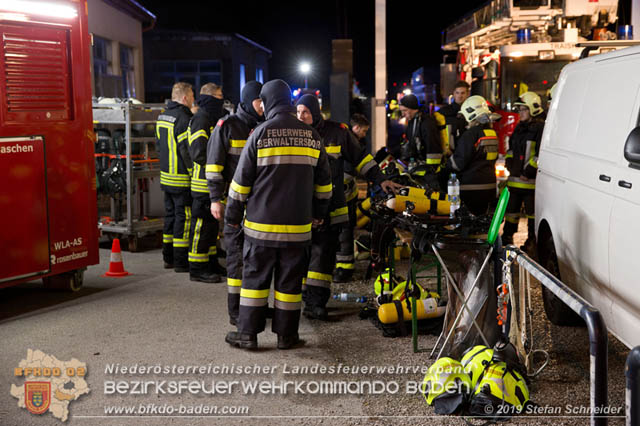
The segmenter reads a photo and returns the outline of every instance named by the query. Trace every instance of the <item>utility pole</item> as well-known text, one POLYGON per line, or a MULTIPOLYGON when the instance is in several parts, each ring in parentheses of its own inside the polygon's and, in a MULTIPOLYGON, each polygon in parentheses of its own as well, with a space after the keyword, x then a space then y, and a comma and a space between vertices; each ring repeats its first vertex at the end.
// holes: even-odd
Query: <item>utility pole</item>
POLYGON ((372 103, 372 123, 373 131, 372 150, 374 153, 386 145, 387 132, 385 103, 386 99, 387 85, 386 43, 386 0, 375 0, 375 97, 372 103))

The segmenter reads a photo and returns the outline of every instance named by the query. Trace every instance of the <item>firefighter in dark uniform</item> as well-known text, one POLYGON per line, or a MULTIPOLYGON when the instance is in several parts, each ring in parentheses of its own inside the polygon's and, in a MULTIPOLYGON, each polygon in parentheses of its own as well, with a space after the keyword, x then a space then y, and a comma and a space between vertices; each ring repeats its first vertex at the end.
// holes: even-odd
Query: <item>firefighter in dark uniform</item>
POLYGON ((455 149, 455 144, 464 132, 467 124, 465 119, 460 114, 460 107, 469 96, 470 86, 466 81, 459 81, 454 85, 453 96, 453 103, 442 106, 438 111, 434 113, 434 118, 438 125, 438 129, 440 133, 443 151, 446 156, 450 156, 455 149))
MULTIPOLYGON (((358 193, 355 166, 348 162, 344 163, 344 193, 347 204, 349 217, 349 222, 343 226, 339 236, 339 247, 336 256, 336 268, 333 275, 333 282, 341 283, 350 281, 352 277, 354 269, 354 229, 356 224, 358 193)), ((361 147, 365 148, 366 144, 364 139, 370 127, 370 123, 364 115, 355 113, 350 119, 351 131, 361 147)))
POLYGON ((330 288, 339 240, 339 235, 342 227, 349 224, 348 210, 344 194, 344 160, 355 166, 355 172, 365 177, 374 184, 381 185, 384 191, 392 191, 401 186, 385 179, 372 157, 358 142, 345 124, 323 119, 318 100, 314 95, 303 95, 296 104, 298 119, 313 126, 320 135, 329 158, 333 185, 333 193, 328 214, 325 218, 323 225, 314 230, 304 296, 305 306, 303 314, 309 318, 327 320, 326 305, 330 296, 330 288))
POLYGON ((492 114, 485 99, 476 95, 468 98, 461 107, 461 112, 469 124, 469 128, 463 134, 459 140, 453 154, 446 163, 446 173, 452 172, 457 174, 460 184, 460 197, 463 204, 475 215, 481 215, 486 213, 490 204, 496 199, 496 187, 495 164, 498 154, 498 141, 496 133, 491 126, 491 121, 498 118, 492 114))
MULTIPOLYGON (((211 213, 219 221, 223 221, 227 191, 237 167, 241 152, 251 132, 256 125, 263 120, 263 112, 259 95, 263 85, 256 81, 249 81, 243 88, 241 94, 241 101, 235 113, 218 122, 210 138, 207 150, 207 157, 206 174, 211 204, 211 213)), ((238 315, 242 277, 242 251, 244 239, 244 234, 241 226, 236 228, 228 225, 223 227, 226 251, 227 282, 228 296, 228 310, 231 324, 236 326, 238 315)))
POLYGON ((401 148, 401 159, 407 163, 412 159, 423 162, 429 167, 430 174, 434 175, 441 163, 442 159, 442 149, 435 120, 428 113, 421 109, 417 98, 414 94, 404 95, 400 102, 400 109, 403 116, 407 121, 406 135, 406 139, 401 148))
POLYGON ((188 126, 192 115, 191 111, 194 101, 194 95, 192 87, 189 83, 179 82, 172 87, 172 99, 168 102, 167 109, 158 117, 156 125, 157 148, 159 155, 161 172, 160 179, 161 188, 164 192, 165 210, 165 215, 163 235, 163 256, 165 269, 175 268, 175 272, 189 272, 188 254, 191 219, 191 212, 190 177, 192 169, 192 163, 188 148, 188 126))
POLYGON ((507 185, 510 191, 510 197, 506 212, 504 230, 502 238, 503 244, 513 244, 513 236, 518 227, 521 207, 524 203, 524 211, 528 221, 528 237, 522 248, 530 253, 535 253, 536 242, 535 231, 535 182, 537 171, 537 161, 544 124, 544 113, 540 96, 533 92, 525 92, 520 98, 520 102, 515 103, 519 110, 520 120, 509 140, 509 149, 506 155, 506 166, 510 173, 507 185))
POLYGON ((320 226, 326 216, 332 191, 331 174, 326 153, 319 135, 315 130, 293 117, 289 86, 283 80, 273 80, 263 86, 260 97, 263 102, 266 121, 254 129, 243 150, 229 190, 225 221, 230 226, 239 227, 244 217, 243 269, 237 332, 229 332, 225 339, 230 345, 248 349, 257 348, 257 334, 264 330, 270 285, 274 281, 274 316, 272 320, 272 331, 278 334, 278 349, 287 349, 303 344, 298 335, 298 330, 302 297, 301 288, 307 265, 307 248, 311 242, 312 225, 320 226))
POLYGON ((193 164, 193 171, 191 180, 192 212, 192 219, 190 237, 190 247, 188 256, 191 281, 197 281, 209 283, 216 283, 221 281, 220 275, 224 275, 224 269, 218 264, 217 251, 218 221, 211 215, 209 195, 205 173, 207 150, 207 144, 215 123, 221 118, 223 100, 221 88, 213 83, 208 83, 202 86, 198 102, 198 109, 190 122, 188 131, 189 151, 193 164))

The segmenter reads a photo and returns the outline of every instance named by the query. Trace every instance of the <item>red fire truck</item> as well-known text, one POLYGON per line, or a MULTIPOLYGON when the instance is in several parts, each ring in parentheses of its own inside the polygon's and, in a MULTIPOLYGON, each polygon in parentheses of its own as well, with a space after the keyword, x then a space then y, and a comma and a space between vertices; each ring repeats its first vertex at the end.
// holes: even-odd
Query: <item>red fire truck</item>
POLYGON ((98 262, 98 236, 90 71, 90 40, 87 24, 87 0, 2 0, 0 4, 0 33, 2 37, 0 56, 0 70, 2 77, 0 84, 0 229, 0 288, 42 278, 46 285, 76 290, 82 286, 84 268, 98 262))
POLYGON ((518 121, 518 115, 512 111, 513 104, 524 91, 534 91, 546 100, 563 67, 570 62, 578 59, 583 49, 575 45, 590 38, 600 40, 612 39, 617 36, 608 28, 617 20, 617 0, 492 0, 446 29, 443 35, 443 47, 446 59, 441 67, 441 89, 444 96, 449 95, 456 80, 465 80, 472 85, 472 94, 483 96, 504 117, 496 125, 500 140, 500 152, 504 154, 506 147, 505 141, 512 133, 518 121))

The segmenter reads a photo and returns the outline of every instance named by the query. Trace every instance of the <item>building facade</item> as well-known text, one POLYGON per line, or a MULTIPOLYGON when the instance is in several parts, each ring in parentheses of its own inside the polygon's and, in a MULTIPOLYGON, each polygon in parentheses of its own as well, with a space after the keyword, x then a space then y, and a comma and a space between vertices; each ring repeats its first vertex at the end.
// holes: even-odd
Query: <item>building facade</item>
POLYGON ((171 87, 175 82, 184 81, 192 84, 197 94, 203 85, 210 82, 222 85, 225 97, 235 104, 239 102, 241 90, 245 83, 252 80, 263 82, 268 80, 268 62, 271 57, 271 51, 265 47, 236 33, 230 34, 205 33, 167 30, 154 30, 144 34, 145 89, 147 102, 162 102, 170 97, 171 87))
POLYGON ((88 27, 92 37, 92 88, 94 96, 101 97, 135 98, 144 102, 143 32, 152 28, 155 22, 155 16, 133 0, 88 0, 88 27))

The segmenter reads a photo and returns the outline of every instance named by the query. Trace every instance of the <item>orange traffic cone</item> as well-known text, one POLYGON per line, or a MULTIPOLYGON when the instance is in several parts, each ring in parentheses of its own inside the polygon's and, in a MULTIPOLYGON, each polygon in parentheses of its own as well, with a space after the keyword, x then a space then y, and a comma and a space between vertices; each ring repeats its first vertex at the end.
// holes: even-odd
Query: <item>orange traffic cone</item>
POLYGON ((119 239, 114 239, 113 241, 111 254, 110 259, 109 270, 102 276, 109 277, 123 277, 131 274, 124 269, 119 239))

